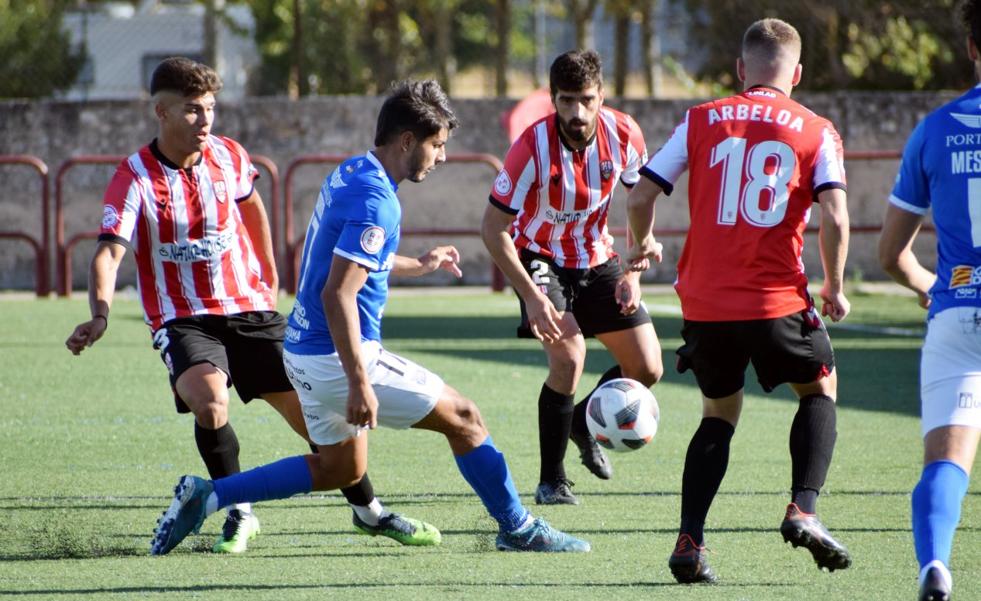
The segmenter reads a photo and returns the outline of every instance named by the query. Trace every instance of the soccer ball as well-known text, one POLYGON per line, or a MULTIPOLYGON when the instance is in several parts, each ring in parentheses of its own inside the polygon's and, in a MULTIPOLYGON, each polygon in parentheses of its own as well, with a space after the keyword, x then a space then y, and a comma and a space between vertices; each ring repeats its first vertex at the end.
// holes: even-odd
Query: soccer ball
POLYGON ((599 445, 606 449, 618 452, 626 452, 639 449, 651 441, 657 432, 659 420, 659 406, 652 392, 640 382, 626 378, 617 378, 609 381, 600 386, 591 396, 587 404, 586 419, 588 429, 599 445))

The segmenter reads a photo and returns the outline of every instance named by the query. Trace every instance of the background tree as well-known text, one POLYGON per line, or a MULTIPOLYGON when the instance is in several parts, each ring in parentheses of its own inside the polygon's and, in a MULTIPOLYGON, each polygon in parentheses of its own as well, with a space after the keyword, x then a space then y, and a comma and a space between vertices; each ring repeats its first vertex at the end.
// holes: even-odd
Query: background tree
POLYGON ((68 2, 61 0, 0 0, 0 87, 0 98, 37 98, 49 96, 68 89, 73 85, 85 61, 84 50, 73 48, 68 33, 62 28, 62 18, 68 2))

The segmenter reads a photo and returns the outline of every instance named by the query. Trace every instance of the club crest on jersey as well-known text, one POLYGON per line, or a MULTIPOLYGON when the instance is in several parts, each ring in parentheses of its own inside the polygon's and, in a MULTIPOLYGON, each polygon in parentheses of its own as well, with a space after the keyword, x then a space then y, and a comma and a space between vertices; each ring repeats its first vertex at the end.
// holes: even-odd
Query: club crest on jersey
POLYGON ((384 244, 385 232, 381 227, 375 226, 370 226, 363 231, 360 238, 360 243, 363 250, 369 254, 375 254, 379 252, 384 244))
POLYGON ((613 173, 614 168, 612 161, 608 160, 603 160, 600 165, 600 172, 601 176, 604 181, 609 180, 613 173))
POLYGON ((506 171, 502 169, 495 180, 494 186, 495 192, 502 196, 508 195, 511 191, 512 187, 512 183, 510 178, 506 171))
POLYGON ((118 213, 114 207, 106 205, 103 212, 102 227, 105 229, 113 229, 119 222, 119 217, 118 213))
POLYGON ((949 284, 949 288, 952 289, 968 286, 976 286, 981 285, 981 267, 975 267, 964 265, 960 265, 952 268, 949 284))
POLYGON ((222 203, 226 202, 227 196, 227 190, 225 182, 221 180, 215 182, 213 187, 215 196, 218 201, 222 203))

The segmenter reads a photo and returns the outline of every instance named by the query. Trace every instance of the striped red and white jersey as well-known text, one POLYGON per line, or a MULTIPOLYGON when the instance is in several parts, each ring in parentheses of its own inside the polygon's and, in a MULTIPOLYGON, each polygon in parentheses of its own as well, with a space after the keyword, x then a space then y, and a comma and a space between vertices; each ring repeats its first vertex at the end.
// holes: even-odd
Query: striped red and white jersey
POLYGON ((133 249, 136 260, 138 285, 146 321, 154 331, 171 319, 203 314, 229 315, 249 311, 271 310, 274 306, 271 289, 260 278, 261 269, 236 203, 252 195, 257 172, 245 150, 235 140, 210 135, 200 161, 194 166, 182 170, 171 162, 157 149, 156 140, 130 156, 120 164, 105 193, 100 239, 126 243, 133 249))
POLYGON ((693 107, 663 147, 657 151, 641 172, 670 194, 677 179, 687 169, 689 173, 688 199, 691 225, 679 262, 676 286, 685 319, 696 321, 732 321, 778 318, 806 309, 812 304, 802 261, 803 233, 819 193, 830 188, 846 189, 842 140, 832 124, 772 87, 754 87, 739 94, 693 107))
POLYGON ((648 159, 641 129, 629 115, 604 107, 599 110, 596 133, 590 144, 581 151, 570 149, 560 137, 557 115, 550 115, 531 125, 512 145, 506 157, 504 167, 495 180, 490 202, 505 212, 517 215, 512 227, 515 246, 549 257, 560 267, 584 269, 601 264, 614 257, 613 239, 608 230, 607 221, 610 202, 618 179, 630 187, 639 180, 639 170, 648 159))

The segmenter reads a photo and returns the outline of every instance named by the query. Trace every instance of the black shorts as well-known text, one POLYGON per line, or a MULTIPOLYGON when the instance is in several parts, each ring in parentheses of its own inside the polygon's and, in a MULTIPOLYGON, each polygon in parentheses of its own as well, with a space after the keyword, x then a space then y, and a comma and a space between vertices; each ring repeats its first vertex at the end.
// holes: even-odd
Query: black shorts
POLYGON ((284 392, 294 390, 285 372, 282 358, 286 319, 276 311, 256 311, 229 315, 201 315, 170 320, 153 334, 153 347, 160 351, 161 357, 168 369, 178 413, 187 413, 191 411, 176 392, 176 381, 182 373, 197 364, 210 363, 228 375, 228 386, 233 384, 244 404, 265 393, 284 392))
POLYGON ((759 382, 767 393, 783 383, 809 383, 829 374, 834 369, 834 354, 827 331, 815 309, 811 308, 791 315, 774 319, 722 322, 702 322, 685 320, 682 329, 684 344, 677 352, 678 357, 677 366, 679 373, 693 368, 701 393, 708 398, 720 398, 733 394, 744 387, 746 367, 752 362, 759 382))
MULTIPOLYGON (((556 266, 550 258, 522 249, 520 253, 521 263, 533 281, 548 298, 559 312, 572 312, 584 337, 591 337, 598 334, 628 329, 652 322, 643 304, 631 315, 622 315, 616 296, 616 284, 624 274, 617 256, 600 265, 587 269, 564 268, 556 266)), ((519 338, 535 338, 528 324, 525 304, 520 299, 521 323, 516 331, 519 338)))

